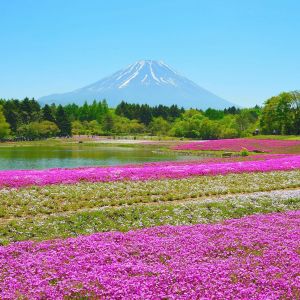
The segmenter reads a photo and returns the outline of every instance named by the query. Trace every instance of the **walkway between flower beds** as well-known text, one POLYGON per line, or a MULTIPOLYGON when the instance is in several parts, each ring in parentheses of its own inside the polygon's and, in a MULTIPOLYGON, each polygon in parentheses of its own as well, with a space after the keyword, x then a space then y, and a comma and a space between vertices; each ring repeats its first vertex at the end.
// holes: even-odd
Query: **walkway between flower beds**
POLYGON ((190 163, 188 162, 179 164, 177 163, 162 163, 126 166, 108 167, 94 167, 71 169, 28 170, 16 170, 0 171, 0 187, 19 187, 33 185, 38 185, 40 186, 52 184, 70 184, 82 181, 96 182, 100 182, 126 180, 148 180, 168 178, 183 178, 192 176, 211 175, 221 175, 231 173, 260 172, 279 171, 285 171, 289 170, 300 169, 300 155, 288 155, 277 158, 273 158, 264 160, 216 163, 205 163, 201 162, 197 163, 190 163))

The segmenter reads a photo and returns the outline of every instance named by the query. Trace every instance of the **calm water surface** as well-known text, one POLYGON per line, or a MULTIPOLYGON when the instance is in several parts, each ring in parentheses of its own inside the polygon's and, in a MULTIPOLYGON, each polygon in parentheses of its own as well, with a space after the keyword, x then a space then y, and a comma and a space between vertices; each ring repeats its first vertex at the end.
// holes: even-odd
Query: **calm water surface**
POLYGON ((148 162, 170 160, 192 159, 196 157, 178 155, 171 153, 166 154, 158 153, 151 149, 140 147, 131 147, 111 146, 95 145, 73 144, 74 145, 52 146, 22 146, 0 147, 0 170, 13 169, 41 169, 63 167, 69 168, 83 166, 102 166, 123 164, 148 162))

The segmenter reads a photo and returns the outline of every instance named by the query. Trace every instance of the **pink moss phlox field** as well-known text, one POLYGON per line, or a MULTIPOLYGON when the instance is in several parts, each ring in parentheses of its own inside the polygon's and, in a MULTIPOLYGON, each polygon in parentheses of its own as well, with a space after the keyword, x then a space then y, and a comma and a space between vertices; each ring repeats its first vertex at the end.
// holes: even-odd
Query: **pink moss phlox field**
POLYGON ((125 233, 114 232, 36 243, 30 241, 17 243, 4 247, 0 247, 0 299, 75 299, 230 299, 300 299, 300 211, 293 212, 255 215, 218 224, 185 226, 163 226, 125 233))
POLYGON ((191 163, 187 162, 183 164, 173 163, 161 163, 140 165, 109 167, 92 167, 72 169, 25 170, 14 170, 0 171, 0 187, 19 187, 33 185, 42 186, 52 184, 73 184, 82 181, 95 182, 99 182, 123 180, 151 180, 167 178, 183 178, 191 176, 214 175, 233 173, 284 171, 296 169, 300 169, 300 155, 287 155, 263 160, 253 161, 245 161, 217 163, 191 163))
POLYGON ((232 139, 212 140, 198 141, 180 144, 172 148, 178 150, 190 150, 217 151, 221 150, 230 151, 241 151, 244 147, 249 151, 256 151, 254 150, 265 152, 271 152, 276 149, 280 149, 297 146, 300 146, 300 141, 294 140, 281 140, 259 139, 254 139, 241 138, 237 139, 232 139))
MULTIPOLYGON (((192 164, 192 163, 196 164, 203 163, 218 163, 227 162, 256 160, 265 160, 270 159, 281 158, 293 155, 296 155, 294 154, 274 154, 265 153, 261 154, 256 154, 248 156, 241 156, 239 155, 235 156, 233 155, 229 157, 219 157, 221 156, 213 157, 204 157, 200 155, 199 159, 194 157, 193 155, 192 158, 187 157, 187 159, 175 161, 168 161, 150 162, 142 163, 141 165, 148 166, 153 165, 151 166, 158 165, 162 166, 164 165, 168 165, 172 164, 173 165, 192 164)), ((121 166, 134 167, 138 165, 139 165, 138 163, 134 164, 127 164, 121 166)))

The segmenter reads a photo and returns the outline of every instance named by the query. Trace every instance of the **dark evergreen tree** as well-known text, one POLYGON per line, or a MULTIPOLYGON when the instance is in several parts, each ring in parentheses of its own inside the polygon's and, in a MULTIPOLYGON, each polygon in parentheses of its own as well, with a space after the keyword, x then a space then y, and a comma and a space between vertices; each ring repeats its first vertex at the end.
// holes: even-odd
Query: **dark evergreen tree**
POLYGON ((26 97, 21 103, 21 108, 20 106, 21 114, 21 120, 23 124, 28 124, 30 122, 31 110, 29 99, 29 98, 26 97))
POLYGON ((230 107, 226 109, 224 109, 224 114, 234 114, 232 115, 238 114, 240 113, 240 109, 239 109, 234 106, 230 107))
POLYGON ((60 135, 63 136, 71 136, 71 132, 72 128, 71 123, 64 109, 61 105, 59 105, 56 112, 56 123, 60 131, 60 135))
POLYGON ((51 122, 55 122, 55 118, 54 117, 51 109, 49 105, 46 104, 42 110, 43 112, 43 120, 49 121, 51 122))
POLYGON ((179 109, 177 105, 172 105, 169 110, 169 117, 171 120, 175 120, 176 118, 180 117, 180 115, 184 113, 185 110, 183 108, 179 109))
POLYGON ((26 97, 23 101, 21 101, 20 105, 21 119, 23 124, 29 124, 30 122, 39 121, 41 116, 40 115, 40 106, 38 102, 34 99, 28 100, 30 99, 26 97))
POLYGON ((85 101, 83 106, 80 108, 79 117, 80 121, 91 121, 90 112, 90 108, 86 101, 85 101))
POLYGON ((18 125, 21 121, 20 112, 20 102, 17 100, 10 100, 1 103, 3 107, 3 111, 6 119, 10 126, 11 131, 14 133, 16 132, 18 125))
POLYGON ((160 117, 164 118, 165 120, 172 121, 181 116, 185 111, 183 108, 179 109, 177 105, 173 105, 170 107, 162 105, 151 107, 147 105, 131 104, 122 101, 116 108, 115 112, 117 115, 125 117, 131 120, 135 119, 147 125, 152 121, 153 117, 157 118, 160 117))
POLYGON ((128 117, 128 113, 127 110, 128 104, 126 102, 122 101, 121 102, 119 105, 117 105, 115 112, 117 115, 125 117, 128 117))
POLYGON ((17 112, 13 111, 14 110, 9 110, 5 115, 6 121, 9 123, 11 131, 14 133, 16 133, 18 125, 18 116, 17 112))
POLYGON ((78 105, 73 103, 74 104, 69 104, 64 107, 65 110, 68 116, 71 121, 79 120, 79 116, 80 114, 79 110, 80 110, 78 105))
POLYGON ((152 113, 150 108, 149 105, 145 104, 143 105, 141 105, 139 120, 146 125, 149 125, 150 121, 151 123, 152 117, 152 113))

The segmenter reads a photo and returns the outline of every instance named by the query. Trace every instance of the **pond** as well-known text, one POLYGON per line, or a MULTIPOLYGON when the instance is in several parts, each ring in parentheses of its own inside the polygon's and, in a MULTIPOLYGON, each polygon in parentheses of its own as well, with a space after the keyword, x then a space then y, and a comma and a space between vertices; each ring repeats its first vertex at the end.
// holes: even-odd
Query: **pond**
POLYGON ((195 159, 195 157, 189 156, 179 155, 175 153, 160 153, 154 149, 148 146, 142 147, 143 146, 135 147, 113 146, 92 144, 88 145, 82 144, 70 144, 66 145, 44 146, 10 146, 0 147, 0 170, 13 169, 29 169, 64 168, 72 168, 82 166, 101 166, 125 164, 161 161, 169 161, 191 159, 195 159))

